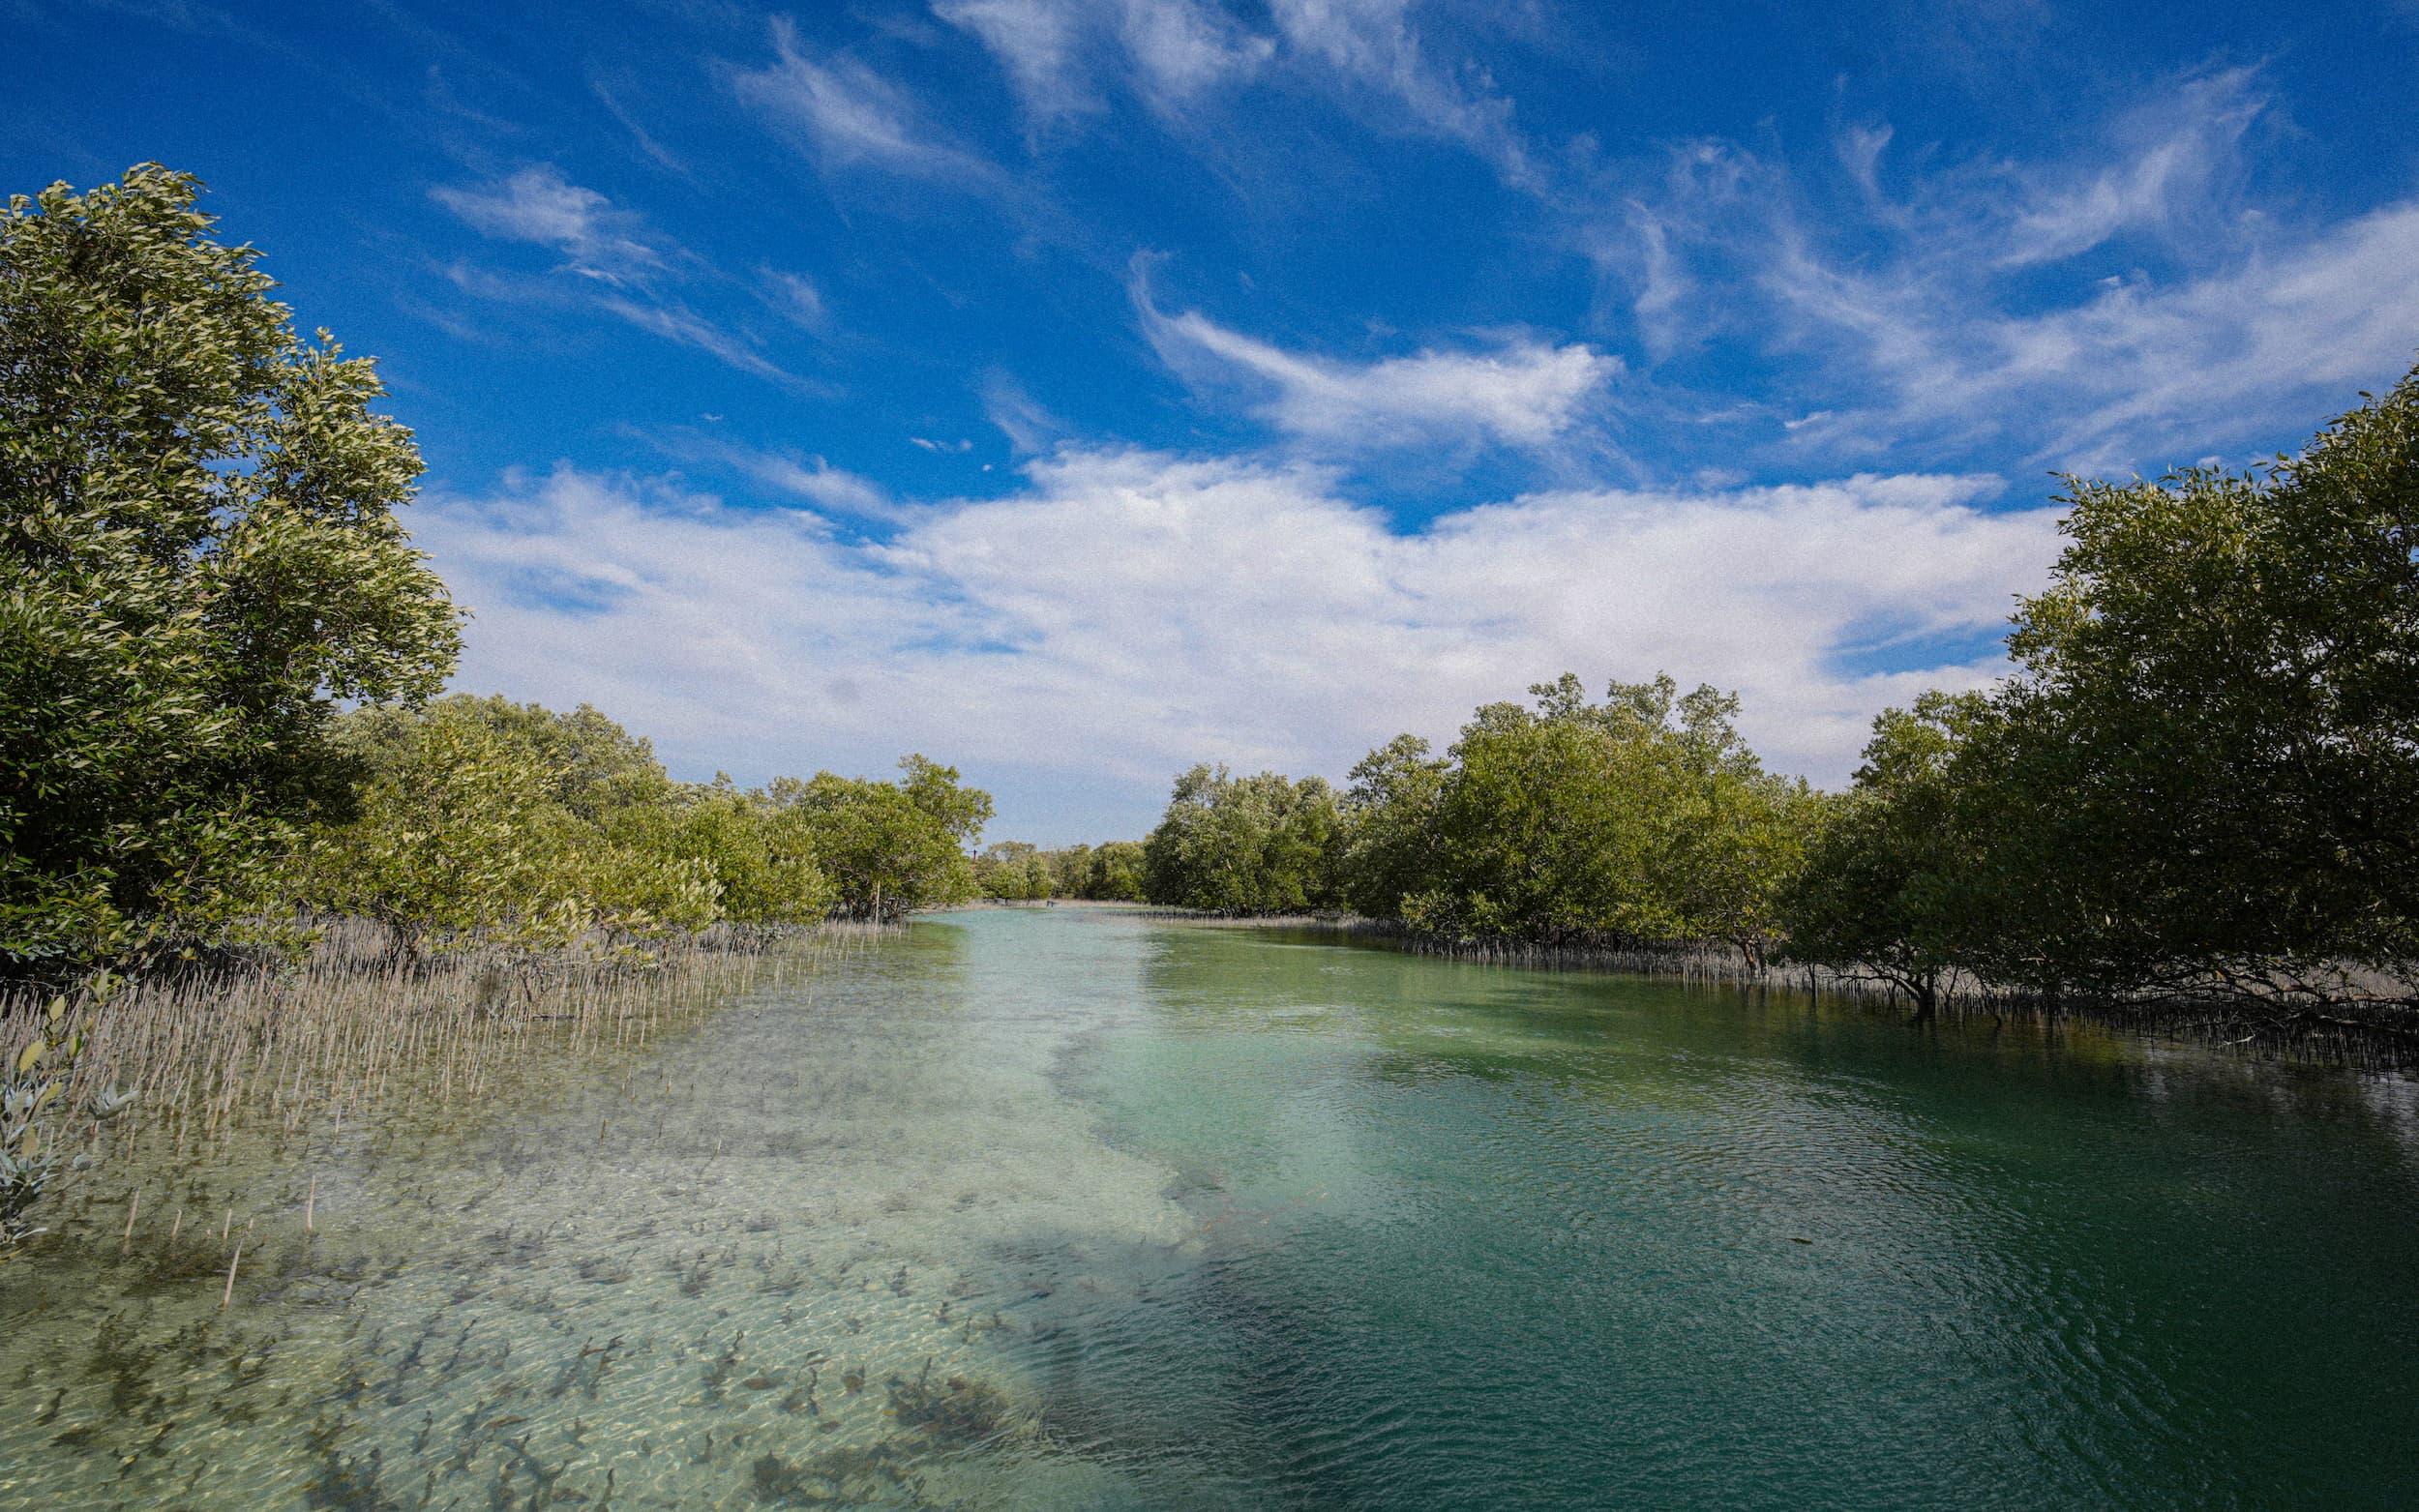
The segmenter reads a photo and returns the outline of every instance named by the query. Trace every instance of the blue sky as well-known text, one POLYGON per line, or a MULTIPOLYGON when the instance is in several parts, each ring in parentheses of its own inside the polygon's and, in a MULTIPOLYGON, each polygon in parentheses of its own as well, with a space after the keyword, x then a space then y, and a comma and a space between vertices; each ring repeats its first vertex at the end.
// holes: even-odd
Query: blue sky
POLYGON ((1838 783, 1878 707, 1992 675, 2004 615, 2055 557, 2052 470, 2123 473, 2286 449, 2419 355, 2419 5, 2137 7, 1928 3, 1720 8, 1337 0, 942 0, 765 11, 715 4, 273 7, 1 2, 0 164, 10 191, 98 182, 147 159, 201 173, 226 235, 259 244, 300 318, 376 357, 431 465, 413 529, 474 613, 461 685, 561 704, 588 698, 650 736, 680 774, 882 769, 909 748, 955 761, 1001 798, 997 833, 1056 841, 1141 832, 1176 769, 1199 757, 1332 775, 1398 728, 1445 739, 1472 705, 1570 667, 1592 682, 1668 670, 1742 691, 1749 731, 1777 766, 1838 783))

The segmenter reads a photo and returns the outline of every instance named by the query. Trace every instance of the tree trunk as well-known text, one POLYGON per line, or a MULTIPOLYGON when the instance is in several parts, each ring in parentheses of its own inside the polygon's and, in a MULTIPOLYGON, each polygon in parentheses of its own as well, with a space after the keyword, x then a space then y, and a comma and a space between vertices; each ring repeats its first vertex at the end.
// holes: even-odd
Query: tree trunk
POLYGON ((1939 995, 1937 975, 1928 973, 1915 980, 1910 989, 1915 1001, 1916 1011, 1911 1023, 1918 1025, 1933 1023, 1936 1017, 1939 995))

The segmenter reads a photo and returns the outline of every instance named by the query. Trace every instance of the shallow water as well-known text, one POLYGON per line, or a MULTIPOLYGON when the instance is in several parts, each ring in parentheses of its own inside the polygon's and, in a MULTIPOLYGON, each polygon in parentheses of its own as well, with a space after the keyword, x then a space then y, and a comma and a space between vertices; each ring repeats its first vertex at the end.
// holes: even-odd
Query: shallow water
POLYGON ((1204 1507, 2399 1505, 2419 1499, 2419 1103, 2410 1082, 2255 1064, 2074 1029, 1910 1028, 1871 1010, 1595 975, 1515 972, 1100 909, 938 917, 634 1051, 568 1054, 485 1106, 449 1106, 167 1184, 163 1173, 112 1169, 85 1215, 0 1274, 0 1505, 1204 1507), (157 1194, 122 1237, 127 1187, 157 1194), (305 1179, 316 1177, 315 1234, 301 1230, 305 1179), (221 1312, 228 1248, 251 1246, 221 1312))

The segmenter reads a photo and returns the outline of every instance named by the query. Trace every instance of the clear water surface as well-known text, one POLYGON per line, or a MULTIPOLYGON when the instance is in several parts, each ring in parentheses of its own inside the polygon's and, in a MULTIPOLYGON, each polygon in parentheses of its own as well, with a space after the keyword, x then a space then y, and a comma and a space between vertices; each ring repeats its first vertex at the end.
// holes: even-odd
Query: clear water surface
POLYGON ((301 1233, 302 1164, 200 1172, 175 1191, 198 1210, 175 1247, 142 1215, 130 1241, 102 1206, 0 1276, 0 1506, 1744 1507, 2377 1507, 2419 1504, 2419 1096, 2407 1081, 2251 1063, 2083 1030, 1962 1024, 1921 1032, 1867 1008, 1605 976, 1463 965, 1297 936, 1064 907, 939 916, 635 1051, 568 1055, 485 1106, 452 1106, 314 1147, 316 1233, 301 1233), (255 1247, 224 1312, 220 1230, 232 1222, 255 1247))

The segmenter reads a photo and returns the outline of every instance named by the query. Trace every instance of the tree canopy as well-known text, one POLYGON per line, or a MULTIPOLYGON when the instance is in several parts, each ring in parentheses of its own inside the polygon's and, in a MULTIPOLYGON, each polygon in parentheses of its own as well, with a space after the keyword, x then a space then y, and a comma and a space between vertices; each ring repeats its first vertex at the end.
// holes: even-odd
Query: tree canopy
POLYGON ((1672 679, 1612 684, 1598 702, 1571 673, 1478 710, 1444 756, 1405 734, 1366 756, 1331 815, 1311 801, 1295 845, 1285 816, 1325 785, 1197 767, 1181 776, 1148 851, 1147 886, 1154 900, 1231 912, 1281 912, 1330 899, 1432 939, 1646 947, 1724 944, 1755 966, 1775 953, 1893 985, 1928 1014, 1951 989, 2068 996, 2190 995, 2419 1007, 2419 370, 2323 429, 2304 452, 2243 474, 2191 467, 2153 482, 2065 479, 2066 545, 2047 590, 2016 606, 2006 680, 1986 691, 1928 694, 1879 716, 1849 791, 1830 796, 1766 771, 1737 729, 1738 699, 1704 686, 1683 696, 1672 679))
POLYGON ((990 812, 989 795, 962 786, 955 770, 911 756, 897 784, 820 774, 743 791, 727 780, 692 785, 669 779, 646 742, 587 705, 565 714, 497 698, 453 696, 417 710, 370 707, 343 716, 337 743, 363 775, 347 819, 315 832, 313 864, 296 897, 310 908, 384 923, 406 953, 463 943, 564 944, 593 931, 627 940, 695 933, 720 924, 749 931, 816 924, 832 915, 881 921, 972 897, 972 870, 965 854, 990 812))
POLYGON ((1920 984, 1960 970, 1981 983, 2046 995, 2218 995, 2304 1002, 2410 1001, 2419 983, 2419 372, 2325 427, 2303 453, 2245 473, 2189 467, 2155 481, 2066 480, 2065 548, 2048 590, 2020 604, 2010 639, 2012 675, 1995 691, 1884 712, 1851 796, 1792 894, 1791 948, 1799 957, 1920 984))
POLYGON ((193 177, 146 164, 87 194, 59 185, 0 211, 0 969, 19 973, 175 938, 212 938, 249 911, 296 824, 331 796, 328 732, 340 699, 418 699, 438 690, 457 656, 457 611, 400 522, 421 467, 409 431, 371 407, 382 392, 370 361, 347 358, 326 334, 301 340, 251 248, 218 243, 193 177))
POLYGON ((1229 914, 1270 915, 1337 907, 1343 900, 1340 871, 1343 835, 1339 797, 1325 780, 1314 777, 1294 781, 1273 772, 1236 778, 1223 766, 1199 765, 1179 776, 1164 817, 1143 845, 1143 887, 1150 902, 1229 914))
POLYGON ((768 800, 779 809, 793 811, 836 894, 836 909, 843 917, 869 922, 892 922, 914 910, 969 901, 978 894, 973 866, 968 854, 994 808, 987 792, 961 786, 958 771, 915 754, 901 759, 901 780, 891 784, 821 773, 810 780, 777 779, 767 789, 768 800))
POLYGON ((0 977, 59 975, 255 937, 292 937, 298 916, 342 913, 384 923, 407 953, 469 941, 557 944, 587 933, 651 938, 723 925, 756 930, 844 916, 884 920, 971 894, 968 857, 992 806, 951 768, 911 756, 895 785, 821 774, 751 791, 671 781, 646 742, 590 706, 561 713, 498 697, 437 697, 458 657, 460 613, 401 522, 422 467, 409 431, 373 407, 382 392, 371 362, 344 356, 326 332, 302 340, 250 246, 221 243, 194 177, 147 164, 84 194, 59 184, 0 213, 0 977))
POLYGON ((1803 783, 1768 775, 1735 729, 1738 700, 1704 685, 1683 696, 1672 679, 1610 684, 1602 702, 1591 702, 1575 674, 1531 688, 1532 707, 1503 702, 1480 707, 1442 760, 1415 737, 1400 736, 1357 766, 1345 807, 1351 822, 1347 890, 1360 908, 1446 937, 1646 943, 1719 940, 1759 956, 1774 934, 1777 887, 1795 869, 1817 801, 1803 783))

